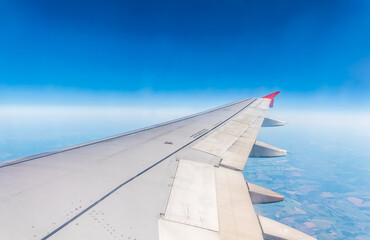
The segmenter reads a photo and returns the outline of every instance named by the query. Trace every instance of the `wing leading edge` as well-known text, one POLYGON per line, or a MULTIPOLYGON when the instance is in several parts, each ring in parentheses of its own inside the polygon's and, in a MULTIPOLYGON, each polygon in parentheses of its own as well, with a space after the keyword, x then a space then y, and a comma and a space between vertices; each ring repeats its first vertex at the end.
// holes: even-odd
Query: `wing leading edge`
POLYGON ((263 143, 255 144, 260 127, 264 125, 278 126, 275 120, 266 122, 266 112, 276 94, 272 97, 246 99, 197 114, 165 123, 89 143, 30 157, 8 162, 0 166, 0 235, 7 239, 181 239, 313 239, 306 235, 279 223, 256 215, 253 208, 253 203, 263 203, 281 201, 284 197, 271 191, 246 182, 241 172, 249 156, 257 153, 263 156, 267 154, 284 155, 284 151, 263 143))

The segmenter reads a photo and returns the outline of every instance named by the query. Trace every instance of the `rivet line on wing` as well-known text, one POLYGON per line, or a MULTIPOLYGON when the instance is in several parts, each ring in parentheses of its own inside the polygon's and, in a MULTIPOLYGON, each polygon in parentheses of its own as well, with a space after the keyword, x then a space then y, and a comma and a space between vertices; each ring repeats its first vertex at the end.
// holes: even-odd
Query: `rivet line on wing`
POLYGON ((92 204, 72 218, 42 238, 42 240, 48 239, 59 231, 78 218, 101 202, 119 189, 123 186, 151 169, 164 161, 176 153, 185 148, 205 135, 218 127, 229 120, 236 115, 242 111, 255 101, 257 99, 255 99, 249 103, 244 107, 225 120, 221 122, 203 134, 196 138, 191 141, 175 151, 165 157, 144 170, 136 175, 127 180, 112 190, 92 204))

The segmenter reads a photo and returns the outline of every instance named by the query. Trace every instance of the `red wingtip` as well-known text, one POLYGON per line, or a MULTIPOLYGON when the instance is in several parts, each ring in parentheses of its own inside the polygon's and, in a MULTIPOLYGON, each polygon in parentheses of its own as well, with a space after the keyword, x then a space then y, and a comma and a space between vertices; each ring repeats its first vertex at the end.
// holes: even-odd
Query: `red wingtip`
POLYGON ((281 91, 276 91, 278 92, 275 92, 266 96, 262 97, 264 98, 273 100, 275 96, 279 94, 280 92, 281 91))
POLYGON ((272 108, 273 106, 274 101, 274 97, 280 93, 280 91, 276 91, 278 92, 275 92, 266 96, 265 96, 262 98, 269 99, 271 100, 269 107, 272 108))

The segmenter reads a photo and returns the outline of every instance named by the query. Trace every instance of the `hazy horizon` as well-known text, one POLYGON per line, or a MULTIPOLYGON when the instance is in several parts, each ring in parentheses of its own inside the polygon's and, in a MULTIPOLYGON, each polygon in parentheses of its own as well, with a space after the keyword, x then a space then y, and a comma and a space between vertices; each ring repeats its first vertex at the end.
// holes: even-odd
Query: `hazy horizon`
POLYGON ((247 180, 281 193, 286 197, 284 202, 255 207, 257 212, 322 239, 338 239, 367 240, 370 232, 369 217, 370 196, 366 183, 370 182, 369 152, 370 126, 370 2, 365 0, 281 0, 242 1, 202 0, 178 0, 138 1, 98 0, 94 1, 76 0, 52 1, 40 0, 0 1, 0 107, 0 162, 83 143, 181 117, 249 97, 261 97, 276 91, 282 91, 276 98, 275 107, 269 110, 269 116, 288 122, 286 127, 262 129, 257 139, 288 150, 289 156, 277 159, 249 159, 244 173, 247 180))

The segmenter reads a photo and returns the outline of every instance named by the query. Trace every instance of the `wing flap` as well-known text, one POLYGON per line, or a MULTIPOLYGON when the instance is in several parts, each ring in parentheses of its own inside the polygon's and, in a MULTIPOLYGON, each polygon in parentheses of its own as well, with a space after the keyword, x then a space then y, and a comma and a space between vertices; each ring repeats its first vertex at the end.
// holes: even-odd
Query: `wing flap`
POLYGON ((244 178, 241 172, 235 171, 221 167, 216 169, 217 202, 218 206, 219 217, 220 239, 236 240, 251 239, 262 240, 262 233, 258 221, 257 216, 255 213, 244 178))
POLYGON ((205 138, 201 141, 192 147, 195 149, 205 152, 218 156, 219 156, 229 148, 229 147, 239 138, 230 134, 219 131, 216 131, 206 138, 205 138))
MULTIPOLYGON (((167 233, 163 239, 161 239, 162 231, 166 232, 173 227, 179 228, 179 231, 185 227, 181 225, 172 225, 168 226, 169 222, 187 225, 218 233, 219 239, 237 240, 250 239, 255 239, 262 240, 262 232, 255 213, 246 183, 241 172, 221 167, 214 167, 213 165, 186 160, 181 159, 178 167, 166 210, 165 215, 159 220, 158 224, 160 240, 167 239, 167 233)), ((189 227, 188 231, 194 231, 194 235, 198 235, 198 230, 189 227)))
POLYGON ((258 117, 250 127, 244 132, 242 136, 237 139, 232 146, 228 149, 220 156, 222 160, 221 161, 221 165, 229 167, 234 169, 243 170, 246 163, 249 155, 252 149, 259 131, 261 125, 263 120, 263 118, 258 117))
POLYGON ((229 121, 231 122, 229 122, 220 128, 218 131, 226 133, 234 136, 237 137, 241 136, 247 129, 249 126, 250 125, 246 124, 232 120, 229 121))
POLYGON ((164 219, 207 229, 215 231, 219 230, 217 217, 218 217, 217 209, 215 175, 214 168, 212 165, 181 159, 177 170, 166 211, 164 219))
POLYGON ((252 103, 249 107, 245 109, 236 115, 229 121, 225 123, 217 129, 215 131, 212 135, 205 137, 200 141, 191 148, 212 154, 221 158, 221 165, 234 169, 243 170, 244 166, 256 140, 260 128, 266 115, 266 111, 270 103, 271 99, 258 99, 252 103))

